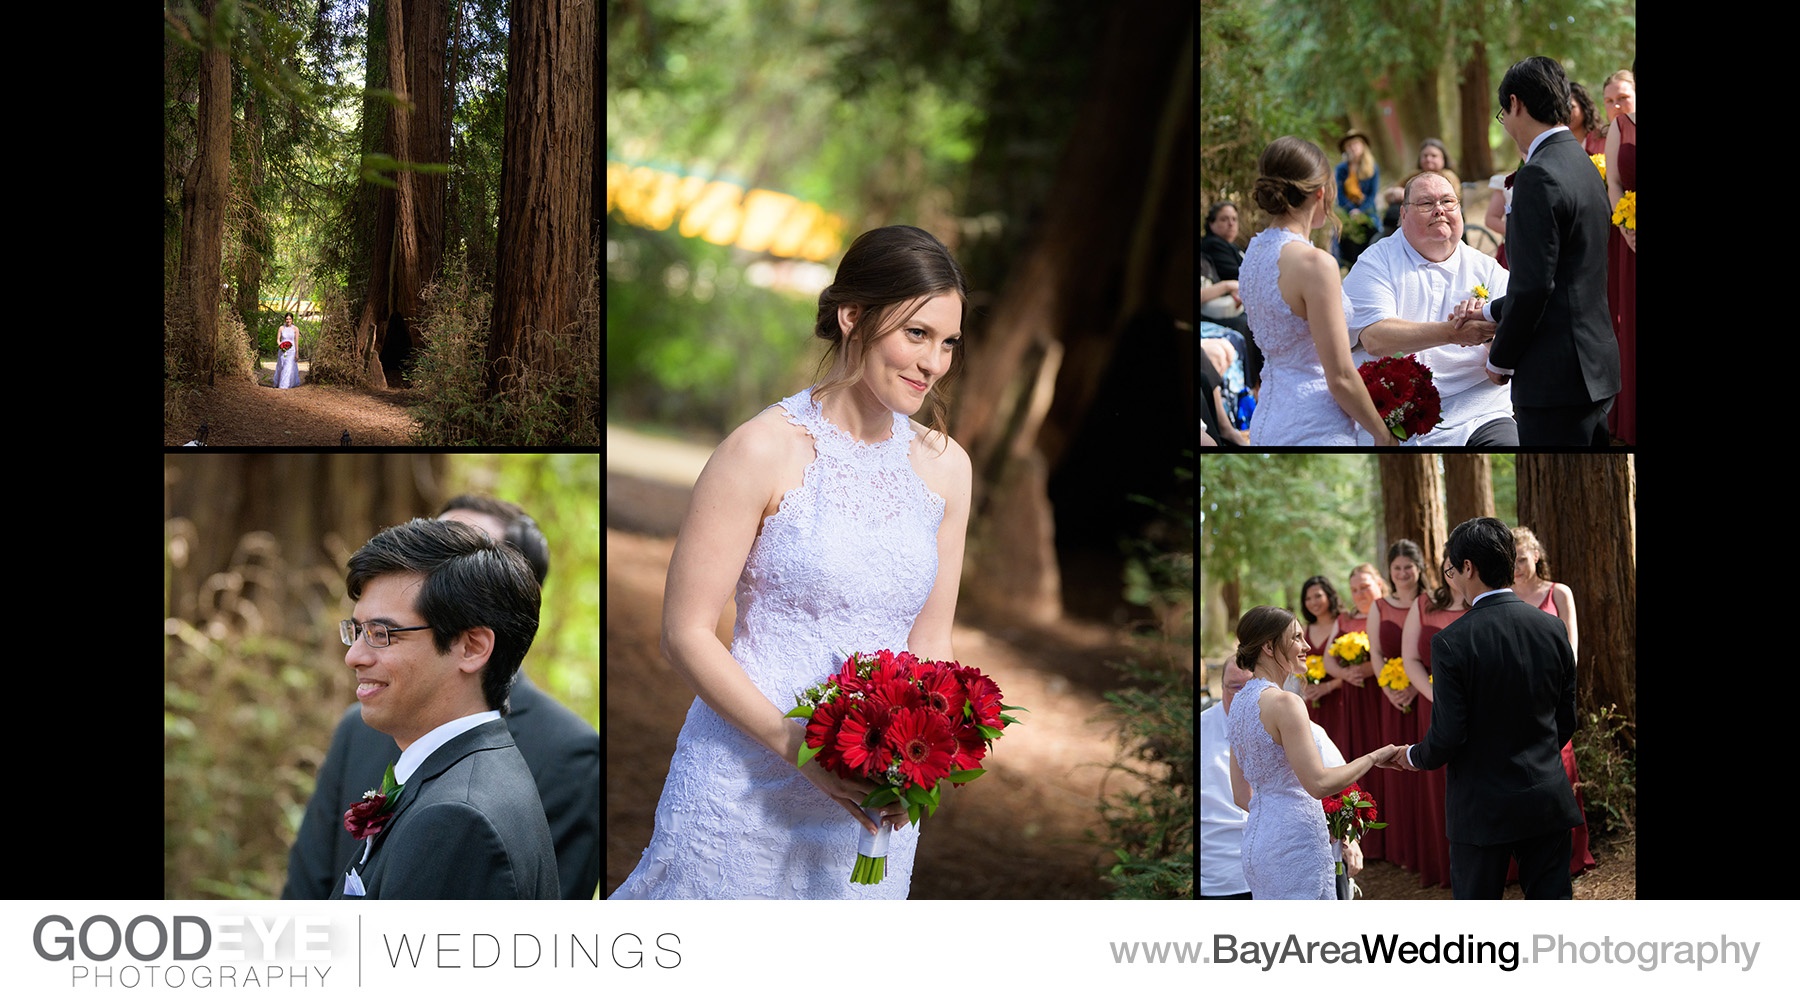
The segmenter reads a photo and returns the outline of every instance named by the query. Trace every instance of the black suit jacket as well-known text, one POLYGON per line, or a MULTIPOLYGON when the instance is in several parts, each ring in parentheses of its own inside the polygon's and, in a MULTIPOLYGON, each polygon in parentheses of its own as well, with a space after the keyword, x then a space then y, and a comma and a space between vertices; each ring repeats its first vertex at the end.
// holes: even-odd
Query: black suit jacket
POLYGON ((1549 135, 1514 177, 1512 210, 1507 220, 1508 294, 1492 302, 1491 311, 1498 323, 1488 359, 1495 367, 1514 370, 1512 397, 1516 407, 1557 407, 1596 403, 1616 395, 1621 384, 1619 351, 1608 302, 1607 257, 1611 211, 1604 182, 1582 147, 1568 131, 1549 135))
MULTIPOLYGON (((533 775, 555 848, 562 898, 586 900, 594 897, 600 877, 600 757, 598 733, 592 726, 531 683, 521 671, 511 690, 507 727, 533 775)), ((351 705, 339 722, 290 854, 284 899, 325 899, 342 886, 344 871, 362 855, 363 843, 352 838, 343 825, 343 812, 360 799, 364 790, 379 787, 386 768, 400 753, 393 739, 362 722, 359 705, 351 705)))
MULTIPOLYGON (((548 829, 531 774, 503 720, 495 719, 459 735, 432 752, 406 782, 399 803, 384 829, 373 837, 366 863, 360 852, 352 862, 369 899, 559 899, 556 861, 548 829)), ((346 899, 344 873, 340 873, 330 899, 346 899)))
POLYGON ((1505 592, 1484 597, 1464 615, 1434 635, 1431 642, 1433 701, 1430 730, 1412 752, 1413 764, 1427 770, 1446 766, 1446 836, 1451 841, 1481 845, 1497 845, 1572 828, 1583 821, 1560 756, 1576 727, 1574 656, 1562 621, 1505 592))

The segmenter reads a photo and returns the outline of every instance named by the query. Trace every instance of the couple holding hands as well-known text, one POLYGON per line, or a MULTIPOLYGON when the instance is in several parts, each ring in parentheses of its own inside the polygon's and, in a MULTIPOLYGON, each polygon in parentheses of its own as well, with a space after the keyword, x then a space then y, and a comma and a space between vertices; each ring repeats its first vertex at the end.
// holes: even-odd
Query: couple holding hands
POLYGON ((1471 609, 1430 639, 1435 699, 1429 731, 1418 745, 1383 747, 1336 768, 1323 765, 1302 698, 1280 688, 1288 676, 1305 672, 1306 639, 1300 623, 1284 608, 1262 606, 1246 611, 1238 626, 1237 666, 1251 673, 1227 718, 1234 799, 1249 813, 1241 842, 1244 872, 1254 898, 1336 899, 1329 837, 1319 799, 1339 793, 1376 766, 1412 771, 1447 768, 1445 812, 1453 895, 1459 899, 1500 899, 1511 861, 1516 857, 1525 898, 1570 898, 1570 830, 1583 821, 1560 756, 1576 724, 1574 655, 1562 623, 1511 593, 1516 555, 1512 531, 1496 518, 1475 518, 1454 528, 1445 546, 1446 580, 1471 609))

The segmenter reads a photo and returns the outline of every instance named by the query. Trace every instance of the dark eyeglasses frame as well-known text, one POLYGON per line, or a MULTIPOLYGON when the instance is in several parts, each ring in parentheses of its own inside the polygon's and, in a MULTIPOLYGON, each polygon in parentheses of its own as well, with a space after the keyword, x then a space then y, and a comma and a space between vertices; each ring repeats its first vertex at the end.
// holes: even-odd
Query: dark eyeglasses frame
POLYGON ((340 621, 340 639, 345 641, 345 646, 353 646, 356 638, 361 637, 367 641, 371 648, 385 648, 390 644, 391 640, 378 645, 369 639, 368 624, 380 625, 385 633, 407 632, 428 629, 433 626, 400 627, 388 626, 378 622, 370 623, 359 623, 351 619, 340 621), (345 640, 346 626, 349 631, 349 639, 345 640))

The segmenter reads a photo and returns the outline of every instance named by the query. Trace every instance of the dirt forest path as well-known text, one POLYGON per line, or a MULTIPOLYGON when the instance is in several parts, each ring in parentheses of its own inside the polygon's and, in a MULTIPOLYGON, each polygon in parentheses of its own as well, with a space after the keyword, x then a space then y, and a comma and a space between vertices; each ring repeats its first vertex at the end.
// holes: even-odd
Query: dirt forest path
MULTIPOLYGON (((1137 787, 1125 776, 1105 768, 1115 757, 1114 727, 1105 719, 1102 692, 1118 682, 1110 663, 1130 655, 1113 628, 1067 621, 1039 627, 984 626, 959 611, 954 640, 958 658, 995 676, 1009 703, 1030 708, 1021 725, 996 744, 990 773, 966 788, 949 791, 936 816, 925 821, 911 889, 912 898, 1095 898, 1109 889, 1097 876, 1112 855, 1085 835, 1103 828, 1095 807, 1104 791, 1137 787)), ((632 870, 649 838, 670 755, 693 695, 658 652, 663 584, 687 490, 707 451, 643 439, 609 427, 607 456, 606 815, 605 892, 609 894, 632 870)), ((727 644, 736 610, 729 602, 720 617, 719 634, 727 644)))
POLYGON ((202 420, 209 428, 208 446, 281 446, 311 448, 339 447, 343 433, 348 429, 352 446, 406 446, 418 424, 405 408, 418 402, 417 390, 394 389, 384 390, 311 384, 280 390, 272 388, 273 363, 264 363, 255 382, 248 376, 218 376, 213 386, 201 386, 198 395, 187 402, 192 426, 165 425, 164 446, 180 446, 191 440, 202 420))

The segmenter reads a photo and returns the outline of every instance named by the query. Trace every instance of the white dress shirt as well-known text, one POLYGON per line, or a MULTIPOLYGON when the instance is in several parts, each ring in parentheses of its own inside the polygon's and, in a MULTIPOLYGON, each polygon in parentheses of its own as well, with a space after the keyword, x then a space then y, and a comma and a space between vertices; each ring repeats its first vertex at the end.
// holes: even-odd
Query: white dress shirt
POLYGON ((436 727, 408 746, 401 754, 394 767, 396 783, 404 784, 431 753, 452 739, 486 722, 502 718, 501 714, 494 709, 453 720, 436 727))
MULTIPOLYGON (((1430 262, 1409 243, 1403 231, 1383 239, 1364 250, 1342 284, 1353 307, 1348 330, 1359 343, 1364 328, 1391 318, 1412 322, 1438 322, 1446 319, 1458 303, 1470 298, 1476 285, 1485 285, 1491 299, 1505 294, 1509 273, 1492 257, 1459 243, 1444 262, 1430 262)), ((1511 388, 1493 385, 1485 375, 1486 344, 1469 347, 1446 345, 1416 351, 1417 360, 1433 371, 1433 381, 1441 397, 1443 423, 1432 431, 1407 439, 1404 446, 1465 446, 1476 429, 1493 420, 1512 416, 1511 388)), ((1372 436, 1359 429, 1358 443, 1372 446, 1372 436)), ((1359 363, 1370 355, 1359 349, 1353 359, 1359 363)))

